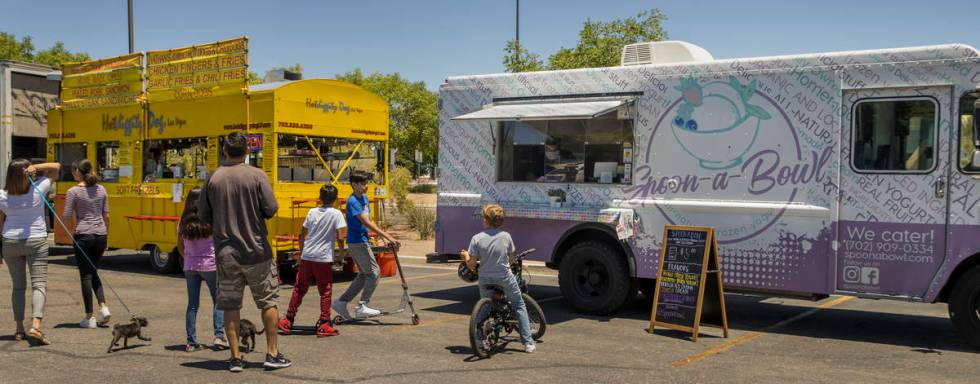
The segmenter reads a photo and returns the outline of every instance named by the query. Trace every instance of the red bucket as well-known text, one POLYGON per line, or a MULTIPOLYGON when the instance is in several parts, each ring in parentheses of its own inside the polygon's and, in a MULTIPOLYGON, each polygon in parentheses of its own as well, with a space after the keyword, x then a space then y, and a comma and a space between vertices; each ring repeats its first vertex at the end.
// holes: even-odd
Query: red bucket
POLYGON ((397 267, 394 255, 392 252, 379 252, 376 256, 377 261, 380 268, 380 277, 386 277, 395 276, 397 272, 397 267))

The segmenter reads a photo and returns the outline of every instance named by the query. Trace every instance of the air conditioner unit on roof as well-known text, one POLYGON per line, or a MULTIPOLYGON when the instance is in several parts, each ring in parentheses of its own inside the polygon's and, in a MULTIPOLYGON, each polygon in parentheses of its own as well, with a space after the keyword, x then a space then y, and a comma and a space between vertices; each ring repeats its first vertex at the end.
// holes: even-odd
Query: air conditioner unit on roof
POLYGON ((706 50, 698 46, 682 41, 661 41, 657 42, 646 42, 626 45, 623 48, 621 56, 621 66, 635 65, 677 63, 709 61, 714 60, 711 54, 706 50))

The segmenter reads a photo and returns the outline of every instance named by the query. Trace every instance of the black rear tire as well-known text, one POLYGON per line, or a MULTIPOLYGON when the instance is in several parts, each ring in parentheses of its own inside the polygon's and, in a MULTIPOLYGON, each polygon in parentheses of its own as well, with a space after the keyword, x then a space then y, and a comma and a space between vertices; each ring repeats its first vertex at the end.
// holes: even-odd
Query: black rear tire
POLYGON ((605 315, 617 311, 630 298, 632 282, 628 272, 627 262, 622 253, 606 243, 598 241, 587 241, 572 246, 562 259, 559 268, 559 285, 563 296, 578 311, 593 315, 605 315))
POLYGON ((532 339, 539 340, 544 334, 546 330, 547 322, 543 311, 538 303, 527 294, 522 294, 528 313, 532 339))
POLYGON ((486 333, 486 322, 492 321, 492 312, 493 304, 491 300, 487 298, 481 298, 474 307, 471 313, 469 329, 469 335, 471 347, 475 355, 484 358, 489 358, 496 345, 494 335, 486 333))
POLYGON ((958 333, 974 348, 980 348, 980 266, 975 266, 960 276, 951 292, 948 307, 950 318, 958 333))
POLYGON ((156 272, 166 274, 176 273, 180 268, 180 255, 175 251, 168 253, 163 252, 157 245, 150 244, 143 247, 143 250, 149 253, 151 266, 156 272))

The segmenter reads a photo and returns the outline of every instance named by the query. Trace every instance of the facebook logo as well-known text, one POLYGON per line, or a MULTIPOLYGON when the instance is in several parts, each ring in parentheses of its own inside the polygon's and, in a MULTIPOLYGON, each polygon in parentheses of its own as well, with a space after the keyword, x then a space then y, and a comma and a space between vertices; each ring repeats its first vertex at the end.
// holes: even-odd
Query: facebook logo
POLYGON ((879 269, 875 267, 861 267, 861 277, 860 275, 861 284, 869 285, 873 285, 878 286, 880 277, 879 274, 879 269))

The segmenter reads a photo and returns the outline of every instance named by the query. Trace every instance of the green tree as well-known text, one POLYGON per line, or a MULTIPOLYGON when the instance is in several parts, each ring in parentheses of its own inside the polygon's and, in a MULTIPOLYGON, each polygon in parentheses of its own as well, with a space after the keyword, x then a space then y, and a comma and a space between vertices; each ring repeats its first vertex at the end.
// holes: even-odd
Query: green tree
POLYGON ((10 60, 47 65, 58 68, 65 62, 90 60, 89 54, 79 52, 73 53, 66 49, 63 43, 59 41, 54 44, 51 48, 35 52, 35 48, 31 36, 24 36, 18 41, 15 35, 8 33, 0 32, 0 60, 10 60))
POLYGON ((26 62, 32 62, 34 48, 32 39, 28 36, 23 37, 18 43, 18 41, 15 35, 4 32, 0 32, 0 60, 10 60, 26 62))
POLYGON ((397 149, 396 162, 415 171, 414 150, 423 151, 423 164, 433 164, 437 158, 438 138, 438 119, 437 94, 427 89, 423 81, 411 81, 403 78, 397 73, 390 74, 374 73, 366 76, 359 68, 342 75, 338 75, 336 79, 360 86, 378 95, 389 103, 389 125, 392 147, 397 149))
POLYGON ((249 85, 253 85, 262 84, 264 81, 263 77, 262 77, 257 73, 253 71, 249 71, 248 74, 248 83, 249 85))
MULTIPOLYGON (((667 38, 667 34, 661 26, 667 16, 657 8, 639 13, 634 17, 607 22, 587 20, 580 31, 578 44, 572 48, 563 47, 549 57, 547 67, 538 69, 564 69, 606 67, 619 65, 622 47, 629 44, 650 41, 660 41, 667 38)), ((531 66, 523 66, 527 61, 514 59, 523 57, 534 58, 535 54, 525 52, 522 56, 520 47, 508 42, 505 51, 504 64, 508 71, 515 72, 522 70, 539 70, 531 66)))
POLYGON ((68 62, 72 62, 87 61, 91 59, 88 54, 80 52, 73 53, 67 50, 62 42, 58 41, 50 49, 39 51, 35 56, 34 62, 54 67, 60 68, 63 63, 68 62))
POLYGON ((544 65, 538 54, 531 53, 521 45, 518 40, 512 39, 507 42, 504 51, 505 54, 503 60, 504 65, 508 72, 522 72, 539 71, 545 69, 544 65))

